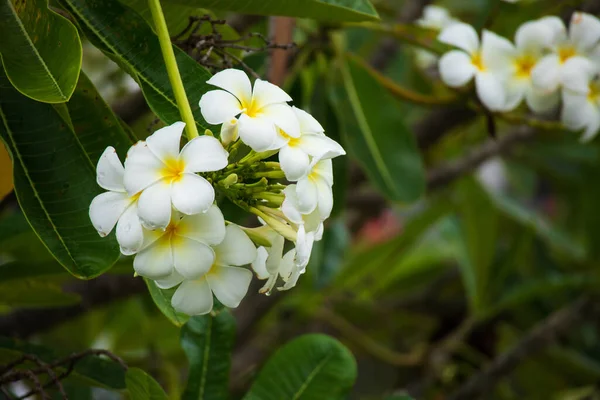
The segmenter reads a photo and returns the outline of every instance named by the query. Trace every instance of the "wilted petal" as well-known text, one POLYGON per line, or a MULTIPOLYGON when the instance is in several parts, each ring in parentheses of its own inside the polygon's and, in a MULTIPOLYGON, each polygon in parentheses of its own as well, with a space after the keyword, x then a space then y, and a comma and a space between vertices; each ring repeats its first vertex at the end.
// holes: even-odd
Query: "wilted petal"
POLYGON ((206 213, 202 213, 186 216, 179 222, 177 229, 177 235, 205 243, 209 245, 216 245, 222 242, 226 233, 224 217, 221 211, 216 205, 212 205, 206 213))
POLYGON ((165 180, 156 183, 144 190, 140 196, 138 202, 138 214, 142 223, 146 228, 151 230, 158 229, 165 229, 169 224, 171 217, 171 185, 165 180))
POLYGON ((169 289, 176 286, 181 283, 184 279, 176 270, 172 270, 174 271, 168 277, 161 279, 155 281, 156 285, 157 286, 162 289, 169 289))
POLYGON ((310 163, 307 153, 297 147, 283 146, 279 152, 279 160, 281 168, 285 174, 286 178, 290 181, 296 181, 306 174, 310 163))
POLYGON ((135 255, 133 266, 138 275, 156 280, 168 277, 172 272, 174 266, 169 235, 165 235, 135 255))
POLYGON ((251 264, 252 268, 256 274, 258 279, 263 280, 269 278, 270 275, 266 268, 266 262, 269 255, 268 251, 265 247, 261 246, 262 247, 257 248, 256 256, 255 260, 251 264))
POLYGON ((217 73, 210 78, 207 83, 221 88, 233 94, 241 101, 245 103, 251 103, 252 91, 251 83, 245 72, 235 69, 227 69, 217 73))
POLYGON ((208 314, 213 309, 213 298, 211 290, 205 278, 204 277, 197 280, 187 280, 183 281, 174 294, 171 300, 171 304, 175 310, 191 316, 208 314))
POLYGON ((439 69, 441 77, 445 84, 451 87, 459 87, 463 86, 469 82, 476 72, 476 68, 472 63, 471 57, 462 51, 457 50, 453 50, 448 52, 441 57, 439 61, 439 69))
POLYGON ((204 178, 195 174, 189 173, 184 173, 179 180, 172 183, 171 188, 172 204, 175 209, 187 215, 191 215, 204 212, 210 208, 214 202, 215 196, 214 187, 204 178))
POLYGON ((196 279, 208 272, 215 261, 215 253, 211 247, 203 243, 180 236, 174 236, 171 241, 175 270, 186 279, 196 279))
POLYGON ((282 257, 285 240, 282 236, 277 234, 273 239, 271 248, 269 250, 269 255, 266 262, 266 268, 268 272, 272 275, 276 275, 280 269, 280 264, 282 257))
POLYGON ((252 279, 252 273, 247 269, 236 267, 219 266, 209 273, 206 278, 216 298, 224 305, 230 308, 237 307, 246 294, 250 283, 252 279))
POLYGON ((594 16, 583 12, 574 12, 572 15, 569 28, 569 36, 574 45, 579 49, 586 52, 596 45, 600 39, 600 20, 594 16))
POLYGON ((506 103, 506 96, 503 82, 495 75, 491 73, 480 73, 476 75, 476 89, 478 96, 481 101, 489 110, 496 111, 504 110, 503 109, 506 103))
POLYGON ((143 228, 138 216, 137 204, 135 203, 129 206, 122 215, 117 224, 116 233, 116 237, 120 247, 121 253, 125 255, 131 255, 137 253, 142 247, 144 240, 143 228))
POLYGON ((477 33, 472 26, 461 22, 450 25, 439 34, 438 39, 440 42, 455 46, 465 51, 470 54, 474 54, 479 48, 479 38, 477 33))
POLYGON ((260 108, 273 104, 280 103, 284 103, 292 100, 292 98, 283 90, 277 86, 269 82, 260 79, 256 79, 254 83, 253 94, 253 102, 260 108))
POLYGON ((541 59, 531 71, 531 76, 533 84, 538 89, 549 93, 557 90, 560 84, 561 76, 561 66, 559 56, 555 54, 548 54, 541 59))
POLYGON ((130 195, 133 195, 148 187, 162 178, 161 171, 165 168, 165 164, 154 155, 145 142, 140 141, 130 148, 125 161, 124 182, 125 188, 130 195))
POLYGON ((221 170, 228 165, 228 152, 224 149, 222 144, 216 138, 208 136, 200 136, 189 141, 182 149, 180 159, 184 161, 185 168, 185 172, 209 172, 221 170))
POLYGON ((271 121, 265 118, 249 118, 246 114, 242 114, 238 121, 238 132, 242 141, 254 150, 260 152, 269 149, 275 140, 277 134, 275 126, 271 121))
POLYGON ((261 116, 258 118, 262 119, 264 118, 275 124, 279 128, 285 132, 285 134, 291 137, 296 138, 300 136, 300 127, 296 116, 291 107, 286 104, 272 104, 265 107, 260 110, 261 116))
POLYGON ((114 191, 124 192, 125 188, 123 183, 124 177, 124 168, 115 150, 111 145, 105 149, 98 162, 97 167, 97 182, 99 186, 107 190, 114 191))
POLYGON ((294 106, 292 108, 295 114, 299 124, 301 134, 310 133, 322 133, 325 131, 321 125, 312 115, 305 111, 294 106))
POLYGON ((90 204, 89 212, 89 216, 93 226, 98 232, 100 236, 105 236, 110 233, 125 210, 131 203, 131 199, 126 193, 118 192, 105 192, 95 197, 90 204))
POLYGON ((232 94, 223 90, 215 90, 205 93, 201 98, 199 104, 202 116, 210 124, 220 124, 233 118, 242 112, 243 108, 239 100, 232 94))
POLYGON ((181 135, 185 126, 185 122, 175 122, 174 124, 161 128, 148 137, 146 140, 147 145, 151 152, 160 160, 164 162, 169 162, 177 159, 179 155, 181 135))
POLYGON ((306 231, 303 225, 300 225, 298 229, 296 245, 296 254, 294 262, 297 268, 298 268, 302 271, 304 271, 310 259, 314 242, 314 233, 306 231))

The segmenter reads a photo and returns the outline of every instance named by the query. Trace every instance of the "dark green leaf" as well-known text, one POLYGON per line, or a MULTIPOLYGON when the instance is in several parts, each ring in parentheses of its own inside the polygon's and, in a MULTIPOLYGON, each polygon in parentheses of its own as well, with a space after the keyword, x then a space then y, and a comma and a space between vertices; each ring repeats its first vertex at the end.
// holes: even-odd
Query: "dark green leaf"
POLYGON ((333 338, 320 334, 309 334, 296 339, 279 349, 267 362, 260 372, 257 379, 244 399, 249 400, 270 400, 293 399, 299 400, 320 399, 334 400, 339 399, 344 399, 354 383, 357 374, 356 363, 352 354, 343 345, 333 338))
MULTIPOLYGON (((98 47, 122 65, 140 84, 145 97, 153 111, 165 122, 170 124, 181 120, 160 48, 158 38, 146 21, 134 11, 116 0, 61 0, 91 41, 98 47)), ((205 83, 210 77, 210 73, 176 46, 174 50, 181 77, 197 124, 201 132, 208 126, 201 116, 199 108, 200 96, 213 88, 205 83)))
POLYGON ((162 289, 158 288, 153 280, 144 278, 149 290, 149 292, 153 300, 161 312, 174 324, 181 327, 190 317, 186 315, 175 311, 171 304, 171 299, 176 289, 177 288, 167 289, 162 289))
POLYGON ((379 20, 379 18, 375 9, 368 0, 281 0, 275 1, 253 0, 169 0, 177 3, 218 10, 232 11, 243 14, 246 13, 260 15, 279 15, 304 18, 310 18, 318 20, 335 22, 352 21, 379 20))
POLYGON ((142 370, 138 368, 129 368, 125 376, 126 386, 131 400, 167 400, 168 398, 166 394, 158 382, 155 381, 152 377, 142 370))
POLYGON ((397 102, 360 63, 351 57, 345 57, 340 60, 345 91, 340 85, 334 86, 332 96, 344 133, 344 143, 352 156, 361 163, 370 179, 386 197, 393 201, 412 202, 418 199, 425 191, 425 175, 422 161, 414 137, 405 124, 403 115, 399 112, 397 102))
POLYGON ((210 315, 192 317, 181 330, 181 344, 188 358, 190 366, 187 386, 182 397, 183 400, 219 400, 228 398, 228 390, 229 372, 231 364, 231 355, 235 338, 235 319, 226 309, 214 316, 210 315))
POLYGON ((57 260, 75 276, 86 279, 99 275, 108 269, 118 258, 119 250, 115 239, 102 239, 90 223, 88 213, 89 203, 100 190, 96 183, 95 168, 96 160, 91 160, 78 138, 52 105, 36 102, 22 95, 12 88, 5 76, 0 76, 0 135, 12 155, 15 167, 15 189, 21 208, 33 229, 57 260))
POLYGON ((58 103, 67 101, 73 93, 81 67, 82 49, 77 29, 64 17, 48 9, 48 0, 0 0, 0 53, 6 73, 11 83, 22 93, 36 100, 49 103, 58 103))
POLYGON ((79 295, 72 293, 64 293, 59 284, 50 282, 40 278, 30 278, 28 279, 22 279, 0 282, 0 304, 12 307, 54 307, 71 305, 78 303, 80 299, 79 295))

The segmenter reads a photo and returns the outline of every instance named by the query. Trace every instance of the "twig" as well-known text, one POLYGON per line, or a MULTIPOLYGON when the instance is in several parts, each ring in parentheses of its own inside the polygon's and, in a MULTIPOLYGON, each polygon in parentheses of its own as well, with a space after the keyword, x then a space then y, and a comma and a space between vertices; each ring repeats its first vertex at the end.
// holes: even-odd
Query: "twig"
POLYGON ((446 400, 465 400, 478 398, 479 395, 490 391, 501 378, 512 371, 521 361, 539 352, 556 341, 559 336, 572 329, 574 324, 591 317, 590 313, 597 314, 600 310, 595 302, 588 297, 585 296, 555 312, 538 324, 530 331, 512 348, 493 361, 485 370, 473 376, 461 387, 446 400))

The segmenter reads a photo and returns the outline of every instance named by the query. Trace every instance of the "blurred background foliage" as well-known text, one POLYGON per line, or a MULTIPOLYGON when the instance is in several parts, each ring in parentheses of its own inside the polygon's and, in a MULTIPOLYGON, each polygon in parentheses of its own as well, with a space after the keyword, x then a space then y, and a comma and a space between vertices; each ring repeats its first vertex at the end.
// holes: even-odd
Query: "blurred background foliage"
MULTIPOLYGON (((230 332, 232 356, 229 386, 233 398, 241 398, 259 376, 258 372, 278 347, 305 333, 325 333, 339 339, 355 356, 359 374, 348 399, 405 399, 407 394, 419 399, 545 399, 568 400, 600 398, 600 310, 596 294, 600 285, 600 188, 594 184, 600 175, 600 146, 597 140, 583 145, 573 132, 540 129, 498 117, 495 121, 495 138, 490 137, 489 120, 469 108, 464 94, 445 104, 421 104, 397 98, 379 78, 386 77, 394 85, 435 99, 454 96, 438 79, 436 70, 420 70, 415 63, 415 48, 400 35, 392 35, 362 23, 253 16, 195 7, 186 4, 164 2, 171 35, 184 31, 191 16, 226 19, 227 25, 217 24, 225 37, 238 38, 252 32, 271 38, 271 43, 296 43, 295 49, 262 49, 266 44, 255 34, 242 43, 255 50, 233 49, 226 55, 209 55, 203 63, 213 71, 225 65, 248 68, 282 86, 295 98, 295 104, 310 111, 350 153, 334 161, 336 208, 321 242, 317 243, 307 272, 293 291, 259 297, 255 285, 239 308, 231 312, 237 321, 237 333, 230 332)), ((173 400, 184 395, 190 349, 183 343, 194 328, 189 322, 183 332, 157 309, 140 278, 132 278, 131 259, 123 258, 97 280, 78 281, 59 265, 30 228, 12 192, 11 163, 4 148, 0 151, 0 333, 64 355, 92 348, 109 350, 129 364, 128 380, 139 383, 146 379, 137 366, 155 378, 173 400)), ((162 124, 146 105, 136 80, 83 37, 83 70, 113 110, 141 140, 162 124)), ((600 13, 597 1, 523 0, 516 5, 494 0, 448 0, 436 2, 464 21, 511 39, 520 23, 549 14, 567 18, 574 9, 600 13)), ((413 36, 421 34, 412 27, 428 0, 375 0, 374 5, 385 27, 403 27, 413 36)), ((64 381, 73 399, 120 398, 107 382, 90 387, 84 371, 64 381)), ((246 398, 286 398, 273 387, 265 393, 252 389, 246 398)), ((145 1, 120 0, 149 19, 145 1)), ((15 350, 15 343, 2 339, 0 357, 15 350)), ((264 375, 277 373, 277 365, 266 364, 264 375)), ((292 359, 304 353, 285 347, 292 359)), ((211 34, 209 22, 196 34, 211 34)), ((344 379, 341 371, 329 379, 344 379)), ((195 50, 181 45, 192 56, 195 50)))

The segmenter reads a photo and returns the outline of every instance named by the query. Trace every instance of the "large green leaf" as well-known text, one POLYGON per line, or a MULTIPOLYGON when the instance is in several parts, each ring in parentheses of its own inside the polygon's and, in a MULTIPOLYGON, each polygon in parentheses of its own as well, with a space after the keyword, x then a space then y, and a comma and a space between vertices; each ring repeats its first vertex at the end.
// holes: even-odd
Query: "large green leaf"
POLYGON ((401 202, 412 202, 421 197, 425 189, 425 175, 422 161, 414 137, 405 124, 403 115, 399 111, 397 102, 379 82, 353 57, 340 57, 341 73, 345 89, 339 85, 333 85, 332 97, 345 135, 343 140, 351 155, 361 163, 370 179, 387 198, 401 202))
POLYGON ((48 0, 0 0, 0 55, 7 75, 11 83, 22 93, 36 100, 51 103, 59 103, 69 100, 77 82, 82 60, 82 48, 77 29, 64 17, 48 9, 48 0))
POLYGON ((318 20, 334 22, 355 21, 378 20, 379 18, 375 9, 369 0, 281 0, 275 1, 253 0, 168 0, 177 3, 218 10, 233 11, 239 13, 243 13, 261 15, 278 15, 305 18, 310 18, 318 20))
MULTIPOLYGON (((140 84, 143 92, 152 110, 165 122, 169 124, 181 120, 163 59, 158 38, 144 18, 128 7, 115 0, 60 0, 73 16, 91 41, 98 47, 122 65, 140 84)), ((201 115, 198 104, 201 96, 213 88, 205 83, 210 77, 210 73, 176 46, 174 50, 181 77, 198 127, 203 131, 207 126, 201 115)))
POLYGON ((181 330, 181 343, 189 361, 189 374, 186 388, 182 396, 182 400, 223 400, 228 398, 228 389, 229 373, 231 362, 231 355, 235 338, 235 319, 227 310, 223 310, 214 316, 208 315, 192 317, 181 330))
POLYGON ((27 279, 12 280, 0 282, 0 305, 15 307, 54 307, 71 305, 79 302, 80 296, 73 293, 64 293, 59 284, 50 282, 40 278, 31 278, 27 279))
POLYGON ((142 370, 138 368, 129 368, 125 377, 127 389, 130 396, 130 400, 167 400, 168 398, 166 394, 158 382, 155 381, 152 377, 142 370))
POLYGON ((355 359, 348 349, 336 340, 325 335, 319 334, 309 334, 296 339, 282 347, 270 358, 260 372, 257 379, 244 399, 249 400, 270 400, 293 399, 297 400, 322 399, 334 400, 339 399, 344 399, 354 383, 357 372, 355 359))
POLYGON ((20 206, 33 229, 57 260, 75 276, 84 279, 92 278, 106 271, 118 259, 119 251, 115 238, 101 238, 90 223, 88 213, 89 203, 100 190, 96 183, 95 168, 96 161, 90 158, 75 134, 53 106, 31 100, 13 89, 5 76, 0 76, 0 136, 7 145, 14 161, 15 187, 20 206))
POLYGON ((176 289, 177 288, 167 289, 162 289, 157 286, 156 285, 155 281, 144 278, 150 294, 153 300, 159 309, 171 322, 177 326, 182 326, 190 317, 186 315, 175 311, 171 304, 171 299, 176 289))

